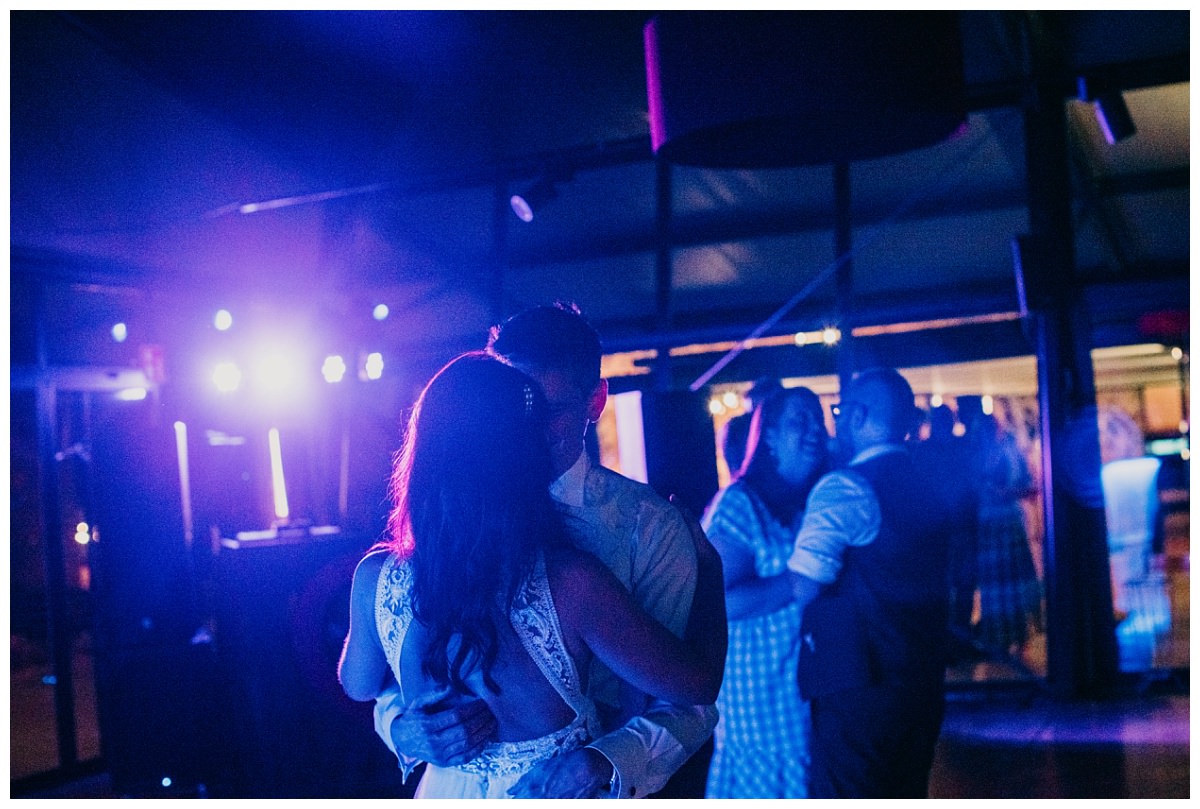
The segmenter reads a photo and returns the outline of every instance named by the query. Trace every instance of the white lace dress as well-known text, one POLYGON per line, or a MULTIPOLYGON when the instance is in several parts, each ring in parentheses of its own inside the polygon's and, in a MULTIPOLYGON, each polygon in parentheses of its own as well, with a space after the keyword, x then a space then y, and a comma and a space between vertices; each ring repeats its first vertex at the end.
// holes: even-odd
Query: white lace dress
MULTIPOLYGON (((537 762, 582 746, 595 736, 598 726, 595 705, 582 691, 579 675, 565 647, 545 570, 544 560, 539 559, 534 571, 519 593, 510 616, 511 623, 522 644, 548 680, 576 714, 575 719, 565 727, 544 736, 529 740, 491 743, 473 760, 457 767, 428 766, 415 795, 419 798, 506 798, 508 789, 537 762)), ((406 633, 412 620, 412 567, 393 554, 383 563, 377 588, 375 606, 376 624, 389 665, 397 681, 401 683, 399 660, 406 633)))

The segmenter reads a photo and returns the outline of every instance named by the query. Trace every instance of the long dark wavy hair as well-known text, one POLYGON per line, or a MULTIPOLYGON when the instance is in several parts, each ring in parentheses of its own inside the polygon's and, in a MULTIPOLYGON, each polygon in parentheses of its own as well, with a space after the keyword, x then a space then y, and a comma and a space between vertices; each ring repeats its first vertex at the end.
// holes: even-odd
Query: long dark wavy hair
POLYGON ((810 389, 804 387, 778 388, 770 393, 753 411, 746 459, 743 464, 739 479, 757 493, 773 516, 783 525, 791 525, 804 506, 808 495, 819 477, 829 469, 830 460, 825 454, 807 481, 800 485, 788 482, 779 475, 777 462, 763 438, 765 430, 779 425, 789 401, 796 398, 818 423, 823 423, 823 410, 818 396, 810 389))
POLYGON ((545 436, 547 406, 538 386, 528 376, 483 352, 472 352, 453 359, 430 380, 413 408, 391 475, 390 494, 394 506, 388 518, 389 547, 411 561, 414 574, 414 617, 430 631, 431 641, 422 663, 423 672, 441 685, 467 692, 466 677, 480 666, 489 689, 500 691, 490 674, 498 652, 498 626, 507 621, 514 597, 534 566, 539 550, 567 541, 565 526, 548 491, 555 474, 545 436))

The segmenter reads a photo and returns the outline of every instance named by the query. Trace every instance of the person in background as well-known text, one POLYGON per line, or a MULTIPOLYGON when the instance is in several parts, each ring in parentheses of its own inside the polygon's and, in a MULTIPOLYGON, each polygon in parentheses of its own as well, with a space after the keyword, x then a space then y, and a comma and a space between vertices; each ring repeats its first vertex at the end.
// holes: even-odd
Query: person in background
MULTIPOLYGON (((697 566, 691 530, 680 510, 643 485, 596 464, 584 450, 587 427, 601 417, 607 395, 607 383, 600 377, 601 339, 575 305, 559 304, 535 307, 517 314, 491 331, 487 351, 531 376, 549 403, 551 454, 557 476, 549 490, 568 522, 574 544, 597 557, 631 593, 638 604, 677 635, 682 635, 691 610, 724 598, 721 589, 697 590, 697 566)), ((514 797, 644 797, 664 789, 672 775, 709 740, 718 717, 714 705, 686 705, 648 698, 623 684, 608 668, 596 662, 588 675, 588 693, 598 705, 605 734, 586 746, 542 762, 514 787, 514 797)), ((422 761, 440 765, 459 764, 476 754, 487 740, 495 721, 481 700, 405 702, 393 685, 376 698, 376 731, 408 771, 422 761)))
POLYGON ((980 608, 976 634, 978 641, 987 649, 1002 655, 1019 655, 1025 646, 1030 625, 1041 626, 1041 590, 1033 560, 1021 501, 1037 493, 1036 485, 1015 437, 991 414, 980 414, 969 433, 972 448, 977 489, 977 580, 980 608))
MULTIPOLYGON (((449 700, 458 697, 483 701, 496 722, 494 736, 478 753, 451 767, 428 766, 415 797, 446 798, 511 797, 510 789, 539 763, 575 751, 600 731, 595 704, 585 691, 590 661, 598 658, 640 690, 672 700, 703 702, 716 697, 725 649, 723 604, 718 600, 692 612, 685 643, 643 611, 612 573, 590 554, 575 547, 548 488, 555 472, 546 438, 549 410, 533 379, 482 351, 451 360, 427 385, 414 408, 393 475, 390 541, 361 560, 352 583, 350 627, 338 671, 345 693, 357 701, 375 699, 389 669, 401 692, 415 699, 449 700)), ((693 533, 701 583, 721 581, 720 560, 697 526, 693 533)))
POLYGON ((796 682, 800 645, 800 605, 794 600, 787 568, 797 522, 812 486, 828 466, 827 443, 822 407, 818 398, 808 387, 780 388, 761 401, 752 413, 748 454, 741 476, 715 496, 701 522, 722 559, 729 626, 729 641, 724 680, 716 703, 720 716, 714 735, 714 752, 709 772, 706 798, 807 798, 809 713, 796 682))
POLYGON ((745 394, 746 411, 728 420, 724 425, 721 436, 722 453, 729 471, 731 481, 740 475, 747 453, 751 419, 755 408, 770 395, 783 387, 778 380, 770 377, 762 377, 755 381, 745 394))
MULTIPOLYGON (((950 546, 950 626, 951 632, 950 663, 978 661, 986 657, 973 640, 973 612, 978 579, 977 572, 978 495, 969 439, 966 435, 955 435, 956 413, 943 403, 930 409, 928 417, 930 430, 927 438, 912 445, 912 453, 923 464, 939 471, 938 481, 947 496, 958 503, 956 511, 962 518, 955 527, 950 546)), ((971 397, 961 397, 962 405, 959 415, 968 420, 974 421, 971 397)), ((979 408, 979 397, 974 397, 974 408, 979 408)))
POLYGON ((823 476, 810 494, 788 566, 793 575, 793 590, 803 609, 799 679, 802 695, 810 701, 812 720, 810 798, 927 798, 929 775, 944 713, 944 684, 948 639, 948 568, 953 506, 935 481, 937 471, 921 466, 905 443, 918 421, 911 385, 894 369, 876 368, 860 372, 845 386, 835 413, 836 441, 850 463, 823 476))

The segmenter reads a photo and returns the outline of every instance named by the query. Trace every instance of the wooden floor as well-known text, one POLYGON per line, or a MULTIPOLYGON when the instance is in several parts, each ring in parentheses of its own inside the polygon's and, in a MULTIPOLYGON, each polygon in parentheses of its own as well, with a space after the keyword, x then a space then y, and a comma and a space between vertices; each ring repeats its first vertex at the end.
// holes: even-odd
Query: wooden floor
MULTIPOLYGON (((1190 700, 1187 683, 1175 682, 1142 693, 1102 701, 1061 703, 1040 695, 1018 694, 951 698, 931 777, 930 796, 939 799, 1098 798, 1186 799, 1190 797, 1190 700)), ((31 785, 11 797, 84 798, 142 797, 206 797, 205 792, 164 790, 160 795, 125 796, 116 794, 104 772, 95 772, 66 782, 31 785)))
POLYGON ((1043 696, 1031 698, 1010 696, 981 700, 960 700, 951 703, 938 748, 930 788, 931 798, 1190 798, 1190 700, 1187 687, 1176 683, 1165 693, 1147 693, 1098 702, 1057 702, 1043 696))

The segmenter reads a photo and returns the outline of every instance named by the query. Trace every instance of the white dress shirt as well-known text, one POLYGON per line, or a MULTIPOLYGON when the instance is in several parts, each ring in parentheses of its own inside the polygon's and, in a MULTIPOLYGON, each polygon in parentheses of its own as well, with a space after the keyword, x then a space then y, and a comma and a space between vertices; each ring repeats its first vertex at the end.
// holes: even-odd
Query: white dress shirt
POLYGON ((877 537, 881 523, 879 504, 872 488, 852 467, 884 454, 907 451, 899 444, 883 444, 865 449, 854 457, 847 468, 831 471, 820 479, 809 496, 802 521, 788 565, 789 570, 821 584, 834 582, 841 569, 844 552, 847 547, 867 545, 877 537))

